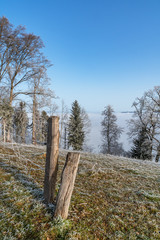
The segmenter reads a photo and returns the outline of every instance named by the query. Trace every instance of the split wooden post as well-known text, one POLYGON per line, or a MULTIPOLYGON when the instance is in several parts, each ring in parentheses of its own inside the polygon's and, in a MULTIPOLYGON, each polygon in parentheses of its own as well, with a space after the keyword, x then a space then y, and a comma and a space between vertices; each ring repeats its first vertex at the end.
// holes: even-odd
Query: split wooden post
POLYGON ((67 155, 65 164, 62 172, 60 189, 59 189, 54 216, 55 217, 61 216, 64 220, 65 219, 68 217, 68 212, 71 198, 73 190, 77 171, 80 158, 80 153, 73 152, 69 152, 67 155))
POLYGON ((53 116, 48 119, 48 126, 47 145, 46 161, 45 170, 44 189, 44 196, 46 203, 52 203, 54 199, 55 188, 57 176, 58 166, 59 146, 59 117, 55 116, 53 116))

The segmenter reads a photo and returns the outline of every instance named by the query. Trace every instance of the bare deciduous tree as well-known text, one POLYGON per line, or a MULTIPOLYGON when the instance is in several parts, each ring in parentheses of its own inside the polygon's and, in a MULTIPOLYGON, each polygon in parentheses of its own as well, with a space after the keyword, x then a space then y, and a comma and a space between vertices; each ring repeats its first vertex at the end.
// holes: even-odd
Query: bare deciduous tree
MULTIPOLYGON (((43 43, 40 37, 33 34, 27 33, 24 27, 20 26, 14 28, 9 22, 7 18, 3 17, 0 20, 0 79, 1 87, 8 87, 9 95, 9 103, 11 107, 14 99, 15 100, 17 96, 24 94, 27 95, 31 95, 35 96, 34 88, 33 87, 32 92, 28 91, 27 87, 27 83, 32 79, 40 78, 40 74, 45 72, 46 76, 46 71, 49 66, 51 66, 50 62, 45 58, 42 52, 42 48, 44 47, 43 43)), ((10 138, 10 129, 8 129, 8 141, 10 138)), ((37 90, 42 94, 42 89, 37 90)))
POLYGON ((139 98, 138 97, 134 103, 133 102, 133 106, 135 109, 134 118, 129 122, 130 128, 130 136, 136 136, 141 129, 143 128, 143 132, 145 128, 145 131, 148 137, 148 146, 150 146, 153 157, 156 152, 155 160, 159 162, 160 154, 160 137, 159 139, 160 133, 160 86, 156 86, 158 87, 154 87, 154 89, 144 93, 143 97, 139 98))
POLYGON ((121 148, 122 150, 122 146, 118 143, 118 140, 122 132, 122 128, 118 127, 117 122, 116 124, 117 119, 116 114, 115 116, 113 108, 109 105, 107 106, 106 106, 104 111, 102 112, 102 116, 104 117, 101 123, 102 129, 101 133, 103 138, 103 140, 102 138, 103 143, 101 147, 102 151, 102 153, 109 154, 117 154, 117 149, 119 149, 118 151, 118 155, 121 148))
POLYGON ((16 34, 17 34, 17 30, 16 28, 13 32, 13 26, 11 25, 6 17, 1 17, 0 20, 0 83, 5 76, 7 71, 7 67, 8 67, 13 58, 14 45, 14 41, 13 40, 16 34))
POLYGON ((68 109, 64 102, 64 100, 62 100, 62 107, 61 111, 60 124, 60 147, 64 147, 66 150, 67 146, 67 135, 66 137, 67 132, 68 116, 68 109))
POLYGON ((46 106, 50 106, 51 102, 51 99, 55 97, 54 93, 48 88, 49 82, 49 80, 46 74, 46 70, 45 68, 41 68, 40 70, 39 68, 39 73, 33 76, 30 81, 29 90, 28 89, 29 94, 32 99, 32 143, 35 144, 36 144, 37 140, 36 133, 36 131, 38 136, 38 131, 39 131, 38 127, 39 123, 37 125, 36 123, 40 121, 39 116, 40 118, 39 109, 44 107, 46 106))

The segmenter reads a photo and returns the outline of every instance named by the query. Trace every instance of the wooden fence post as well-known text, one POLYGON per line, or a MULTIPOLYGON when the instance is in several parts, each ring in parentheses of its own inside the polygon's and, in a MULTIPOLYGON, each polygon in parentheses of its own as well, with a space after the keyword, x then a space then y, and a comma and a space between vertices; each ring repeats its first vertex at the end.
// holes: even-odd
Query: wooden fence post
POLYGON ((60 216, 64 219, 66 219, 68 217, 68 213, 71 197, 73 191, 74 185, 75 180, 79 162, 80 156, 80 154, 75 152, 70 152, 67 154, 66 161, 62 172, 61 181, 61 185, 58 194, 54 216, 56 217, 60 216))
POLYGON ((44 197, 46 202, 48 203, 52 203, 54 199, 55 188, 57 176, 58 166, 59 146, 59 117, 55 116, 48 118, 48 126, 47 145, 46 162, 45 169, 44 188, 44 197))

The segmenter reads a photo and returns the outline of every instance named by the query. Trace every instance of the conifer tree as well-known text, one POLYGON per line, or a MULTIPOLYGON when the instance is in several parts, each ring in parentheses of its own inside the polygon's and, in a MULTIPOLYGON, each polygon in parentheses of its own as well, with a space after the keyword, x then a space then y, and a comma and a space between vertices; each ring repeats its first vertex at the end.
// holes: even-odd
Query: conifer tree
POLYGON ((143 128, 139 131, 137 138, 134 138, 133 143, 133 147, 131 149, 131 157, 138 159, 144 159, 142 160, 150 159, 151 161, 152 155, 152 142, 151 142, 145 129, 145 128, 141 127, 143 128))
POLYGON ((79 105, 77 100, 75 100, 72 105, 71 114, 69 119, 68 130, 68 145, 72 147, 74 151, 75 150, 81 150, 83 149, 83 145, 85 136, 84 127, 83 121, 81 115, 81 109, 79 105))

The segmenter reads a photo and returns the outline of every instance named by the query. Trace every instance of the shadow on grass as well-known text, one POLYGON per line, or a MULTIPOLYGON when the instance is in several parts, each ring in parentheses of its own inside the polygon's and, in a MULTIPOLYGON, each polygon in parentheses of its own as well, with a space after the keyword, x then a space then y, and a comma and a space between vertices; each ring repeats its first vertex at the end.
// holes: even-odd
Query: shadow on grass
POLYGON ((34 179, 26 174, 20 169, 12 164, 7 164, 3 162, 0 162, 0 167, 3 171, 2 172, 2 192, 1 190, 2 197, 0 201, 0 206, 2 209, 2 217, 1 224, 0 239, 19 239, 28 240, 55 239, 64 240, 68 234, 70 227, 69 222, 65 222, 60 219, 56 219, 55 218, 53 222, 54 205, 45 205, 43 194, 43 191, 34 180, 34 179), (14 188, 15 183, 18 185, 14 188))
POLYGON ((20 182, 20 183, 32 196, 35 200, 46 205, 46 208, 47 212, 53 216, 55 208, 55 203, 49 205, 45 203, 44 196, 44 192, 38 185, 31 176, 27 176, 27 174, 21 172, 21 169, 12 165, 13 164, 8 164, 1 162, 0 163, 0 167, 7 173, 11 174, 12 178, 13 176, 15 180, 20 182))

